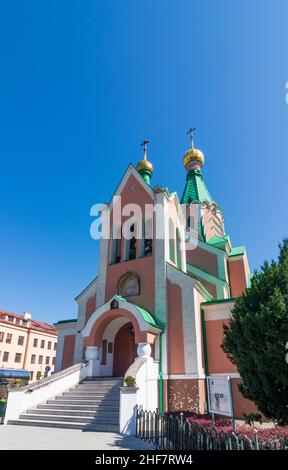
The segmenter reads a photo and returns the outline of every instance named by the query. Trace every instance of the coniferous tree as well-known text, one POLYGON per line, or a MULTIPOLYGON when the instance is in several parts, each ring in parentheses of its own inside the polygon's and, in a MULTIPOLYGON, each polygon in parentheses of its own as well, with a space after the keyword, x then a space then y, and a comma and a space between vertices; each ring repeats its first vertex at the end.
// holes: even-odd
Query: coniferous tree
POLYGON ((222 345, 223 349, 238 370, 242 379, 239 389, 243 396, 255 402, 261 412, 267 417, 283 425, 288 423, 288 365, 285 358, 288 351, 285 347, 288 340, 288 239, 284 239, 283 243, 279 247, 280 251, 278 261, 264 262, 260 272, 255 272, 251 280, 251 285, 240 298, 236 300, 230 324, 224 326, 224 339, 222 345))

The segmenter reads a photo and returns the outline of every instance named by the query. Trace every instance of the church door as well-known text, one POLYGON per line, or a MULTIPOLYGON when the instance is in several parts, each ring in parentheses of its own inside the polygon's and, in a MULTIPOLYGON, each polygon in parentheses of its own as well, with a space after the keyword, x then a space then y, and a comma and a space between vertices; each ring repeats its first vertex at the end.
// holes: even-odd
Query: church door
POLYGON ((134 361, 137 354, 137 346, 135 343, 135 335, 133 327, 131 323, 128 323, 121 327, 115 337, 114 344, 113 367, 113 376, 118 377, 123 377, 129 367, 134 361))

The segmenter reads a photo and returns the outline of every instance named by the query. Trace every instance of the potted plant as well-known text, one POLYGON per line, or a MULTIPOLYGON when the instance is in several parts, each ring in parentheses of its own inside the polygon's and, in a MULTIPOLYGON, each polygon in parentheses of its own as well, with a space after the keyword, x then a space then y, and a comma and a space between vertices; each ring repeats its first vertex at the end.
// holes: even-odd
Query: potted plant
POLYGON ((128 377, 125 377, 124 381, 128 387, 135 387, 136 385, 136 381, 135 377, 131 376, 126 376, 128 377))

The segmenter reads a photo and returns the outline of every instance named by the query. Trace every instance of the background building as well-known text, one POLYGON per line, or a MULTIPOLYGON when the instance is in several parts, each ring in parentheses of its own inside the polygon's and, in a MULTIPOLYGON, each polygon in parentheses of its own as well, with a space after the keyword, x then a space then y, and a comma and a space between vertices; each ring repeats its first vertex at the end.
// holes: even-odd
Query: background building
POLYGON ((54 371, 55 366, 57 337, 58 333, 56 328, 46 323, 31 319, 31 314, 27 313, 20 315, 0 310, 0 368, 29 369, 31 381, 39 380, 45 376, 51 375, 54 371), (49 373, 44 371, 48 365, 50 368, 49 373))

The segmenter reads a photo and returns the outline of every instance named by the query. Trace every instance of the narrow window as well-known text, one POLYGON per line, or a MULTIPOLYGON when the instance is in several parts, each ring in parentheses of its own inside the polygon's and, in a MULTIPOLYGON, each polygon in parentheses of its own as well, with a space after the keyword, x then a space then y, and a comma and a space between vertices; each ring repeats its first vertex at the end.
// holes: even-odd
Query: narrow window
POLYGON ((107 341, 106 339, 102 341, 102 358, 101 363, 102 365, 106 365, 107 361, 107 341))
MULTIPOLYGON (((136 239, 134 236, 129 240, 129 251, 128 258, 129 260, 133 260, 136 259, 136 239)), ((134 224, 132 224, 130 230, 131 233, 134 233, 134 228, 135 228, 134 224)))
POLYGON ((2 357, 3 362, 8 362, 9 356, 9 352, 4 352, 3 355, 3 359, 2 357))
POLYGON ((177 265, 179 269, 182 269, 181 252, 181 240, 179 230, 177 227, 176 233, 176 237, 177 255, 177 265))
POLYGON ((122 229, 120 228, 117 233, 117 237, 115 238, 113 238, 114 233, 112 229, 111 238, 111 264, 120 263, 121 261, 121 253, 122 241, 122 237, 121 232, 122 234, 122 229))
POLYGON ((175 240, 174 229, 174 225, 172 219, 169 219, 169 255, 170 259, 174 264, 175 262, 175 240))
POLYGON ((145 222, 144 220, 143 234, 144 240, 144 256, 151 256, 153 251, 153 242, 152 244, 153 236, 153 220, 154 219, 150 218, 145 222))
POLYGON ((23 356, 19 353, 16 353, 15 356, 15 363, 20 363, 21 362, 21 358, 23 356))
POLYGON ((116 263, 120 263, 121 261, 121 250, 122 242, 122 238, 117 238, 115 242, 116 245, 115 250, 115 261, 116 263))
POLYGON ((12 338, 12 334, 7 334, 6 341, 6 343, 11 344, 12 338))

